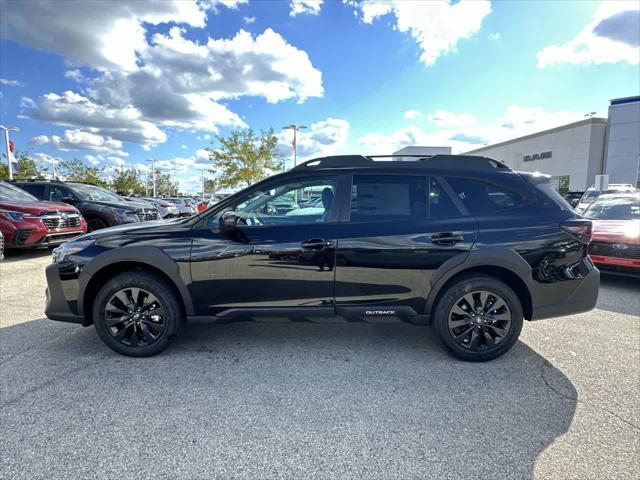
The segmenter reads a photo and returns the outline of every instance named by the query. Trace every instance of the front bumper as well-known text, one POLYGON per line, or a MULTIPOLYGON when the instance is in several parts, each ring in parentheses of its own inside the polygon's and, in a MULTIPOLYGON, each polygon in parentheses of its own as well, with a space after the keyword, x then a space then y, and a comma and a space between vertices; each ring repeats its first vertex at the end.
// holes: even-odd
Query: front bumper
POLYGON ((83 316, 73 312, 72 306, 77 304, 76 300, 68 301, 64 293, 59 273, 58 264, 51 264, 46 267, 45 272, 47 283, 47 288, 45 294, 46 299, 45 308, 45 314, 47 318, 54 320, 73 323, 86 324, 83 316))
POLYGON ((13 233, 10 241, 6 245, 6 249, 22 249, 48 247, 57 246, 76 237, 85 233, 83 230, 67 231, 52 233, 45 230, 23 229, 16 229, 13 233))
MULTIPOLYGON (((579 279, 571 280, 566 282, 577 282, 577 284, 562 302, 555 302, 551 304, 544 305, 533 305, 531 320, 536 320, 575 314, 591 310, 595 307, 597 301, 600 282, 600 272, 595 266, 585 276, 579 279)), ((551 285, 554 288, 564 288, 560 284, 556 283, 551 285)))

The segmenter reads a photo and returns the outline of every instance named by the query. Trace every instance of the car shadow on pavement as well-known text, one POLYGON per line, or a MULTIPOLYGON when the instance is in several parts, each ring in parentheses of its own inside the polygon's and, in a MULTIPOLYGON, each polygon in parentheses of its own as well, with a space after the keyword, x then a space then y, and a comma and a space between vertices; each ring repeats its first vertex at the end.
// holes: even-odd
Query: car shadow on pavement
POLYGON ((157 478, 371 478, 530 479, 538 455, 569 429, 576 409, 576 391, 567 377, 524 343, 519 341, 507 355, 488 363, 468 363, 457 360, 440 349, 428 328, 402 324, 328 324, 290 323, 270 324, 247 322, 219 325, 187 325, 172 347, 160 356, 143 359, 128 358, 110 351, 97 339, 94 329, 37 320, 0 329, 0 417, 4 433, 0 438, 0 469, 10 478, 78 478, 82 477, 157 478))
POLYGON ((46 256, 51 256, 51 249, 40 249, 31 249, 5 250, 4 253, 5 257, 4 260, 0 261, 0 265, 3 263, 11 263, 20 261, 25 260, 29 260, 39 258, 46 256))
POLYGON ((605 272, 601 272, 600 283, 600 292, 596 308, 619 313, 640 316, 640 278, 610 274, 605 272))

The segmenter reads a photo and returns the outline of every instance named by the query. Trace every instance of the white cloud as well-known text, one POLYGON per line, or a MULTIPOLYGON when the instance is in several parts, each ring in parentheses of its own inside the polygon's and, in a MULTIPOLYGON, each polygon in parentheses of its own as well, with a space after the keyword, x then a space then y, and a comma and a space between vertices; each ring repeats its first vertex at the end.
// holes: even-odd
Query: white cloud
POLYGON ((299 14, 304 14, 319 15, 323 1, 323 0, 291 0, 290 5, 290 16, 294 17, 299 14))
MULTIPOLYGON (((511 105, 506 108, 505 113, 492 122, 481 125, 471 114, 459 114, 448 112, 447 121, 441 124, 436 132, 426 131, 419 127, 414 125, 399 129, 389 133, 371 132, 357 139, 357 143, 365 154, 389 154, 405 146, 411 145, 430 146, 451 146, 454 153, 460 153, 475 149, 487 144, 492 144, 553 128, 559 126, 584 119, 584 112, 557 111, 550 112, 538 107, 529 108, 517 105, 511 105), (450 119, 468 118, 474 118, 474 123, 465 126, 463 122, 457 124, 450 119)), ((446 112, 440 109, 439 113, 446 112)))
POLYGON ((244 23, 248 25, 251 24, 255 23, 256 19, 256 17, 252 17, 247 16, 243 17, 243 19, 244 23))
POLYGON ((85 155, 85 160, 92 165, 95 166, 99 165, 100 163, 104 161, 104 157, 101 155, 94 155, 88 154, 90 155, 85 155))
POLYGON ((627 62, 633 65, 638 65, 640 61, 640 3, 625 1, 603 1, 598 8, 590 22, 579 32, 575 38, 562 45, 549 45, 537 54, 537 67, 542 68, 563 63, 586 65, 608 63, 627 62))
POLYGON ((488 0, 462 1, 454 3, 447 0, 413 1, 400 0, 364 0, 360 2, 353 2, 365 23, 371 23, 378 18, 390 14, 395 16, 395 27, 401 32, 409 32, 423 50, 420 59, 425 65, 433 65, 438 57, 455 50, 459 39, 468 38, 479 31, 482 21, 491 11, 491 5, 488 0))
POLYGON ((188 148, 187 145, 183 144, 181 145, 181 149, 186 149, 188 148))
POLYGON ((29 97, 23 96, 20 101, 19 107, 24 108, 34 108, 36 105, 35 101, 31 98, 29 97))
POLYGON ((159 2, 112 0, 85 0, 81 1, 67 0, 45 0, 36 2, 3 1, 0 29, 6 37, 35 48, 59 53, 75 65, 85 65, 100 69, 119 69, 134 72, 137 68, 137 55, 147 47, 144 24, 159 25, 165 23, 185 24, 194 27, 205 27, 206 9, 195 0, 166 0, 159 2))
MULTIPOLYGON (((313 123, 309 126, 308 130, 302 130, 297 133, 297 153, 299 161, 317 156, 329 155, 343 153, 347 147, 350 131, 350 123, 344 119, 330 118, 313 123)), ((285 130, 278 135, 279 139, 280 151, 285 158, 289 159, 292 155, 292 131, 285 130)))
POLYGON ((15 87, 23 87, 24 85, 22 82, 15 80, 8 79, 4 78, 0 78, 0 85, 10 86, 15 87))
POLYGON ((422 115, 420 111, 416 110, 409 110, 404 112, 403 117, 405 119, 414 119, 419 117, 422 115))
POLYGON ((469 113, 462 113, 458 114, 443 110, 437 110, 436 112, 427 116, 427 120, 434 123, 437 126, 441 128, 447 128, 466 127, 474 125, 478 122, 475 117, 469 113))
POLYGON ((72 80, 78 83, 81 83, 87 80, 86 78, 79 69, 72 69, 64 72, 64 77, 72 80))
POLYGON ((23 108, 35 108, 32 117, 60 125, 80 128, 87 132, 121 141, 140 144, 147 149, 166 141, 166 135, 160 127, 216 132, 222 127, 242 128, 247 126, 241 117, 229 109, 225 102, 244 96, 259 96, 272 103, 293 99, 301 103, 310 97, 323 97, 322 73, 313 66, 306 52, 290 44, 279 34, 269 29, 257 35, 241 30, 231 38, 210 38, 194 41, 187 39, 182 26, 204 27, 208 11, 221 6, 236 8, 247 0, 168 0, 160 2, 137 2, 90 0, 79 2, 69 0, 35 2, 3 2, 2 34, 21 43, 59 53, 72 65, 84 65, 98 69, 98 75, 88 80, 78 68, 66 70, 65 77, 88 85, 81 92, 47 93, 36 100, 23 100, 23 108), (145 30, 147 25, 170 24, 151 36, 145 30))
POLYGON ((201 161, 199 162, 206 161, 210 161, 210 156, 208 150, 204 149, 198 149, 195 153, 195 155, 196 161, 201 161))
POLYGON ((123 145, 121 141, 77 129, 72 130, 65 130, 63 136, 53 135, 49 136, 45 135, 41 135, 34 137, 30 140, 31 144, 40 146, 47 145, 61 151, 90 150, 123 156, 128 156, 128 153, 121 150, 123 145))
POLYGON ((493 32, 489 34, 489 36, 490 38, 496 41, 499 41, 501 38, 501 33, 499 32, 493 32))
POLYGON ((131 106, 117 107, 112 107, 99 104, 79 94, 67 90, 62 96, 54 93, 45 94, 39 99, 35 116, 39 119, 60 125, 83 127, 93 133, 110 137, 117 140, 141 144, 145 146, 152 146, 166 141, 166 134, 153 123, 143 119, 140 111, 131 106))

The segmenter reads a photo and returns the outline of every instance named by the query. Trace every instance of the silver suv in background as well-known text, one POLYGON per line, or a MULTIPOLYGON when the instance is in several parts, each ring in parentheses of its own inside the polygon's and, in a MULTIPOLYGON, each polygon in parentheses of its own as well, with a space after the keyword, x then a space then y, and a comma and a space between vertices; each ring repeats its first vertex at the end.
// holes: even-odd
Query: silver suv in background
POLYGON ((599 196, 604 194, 619 193, 635 192, 636 188, 630 184, 609 184, 607 190, 600 191, 596 189, 595 184, 588 188, 580 199, 575 209, 576 212, 582 214, 599 196))
POLYGON ((188 198, 174 197, 166 197, 162 199, 171 203, 176 206, 179 216, 190 216, 196 213, 195 205, 193 204, 192 200, 188 198))
POLYGON ((154 205, 159 211, 162 218, 165 219, 177 217, 179 216, 179 212, 177 207, 172 203, 166 200, 159 198, 148 197, 144 197, 143 200, 148 202, 154 205))

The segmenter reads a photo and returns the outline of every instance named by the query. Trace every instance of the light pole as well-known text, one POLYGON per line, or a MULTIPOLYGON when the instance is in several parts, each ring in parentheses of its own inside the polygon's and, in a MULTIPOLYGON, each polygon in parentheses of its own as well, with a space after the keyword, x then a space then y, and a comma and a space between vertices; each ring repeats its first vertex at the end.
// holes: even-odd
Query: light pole
POLYGON ((4 130, 5 141, 6 153, 8 165, 8 170, 9 180, 13 180, 13 169, 11 161, 10 143, 9 138, 9 131, 13 131, 17 132, 20 130, 16 127, 7 127, 3 125, 0 125, 0 129, 4 130))
POLYGON ((201 200, 204 201, 205 197, 205 170, 201 170, 201 174, 202 190, 201 200))
POLYGON ((297 164, 297 131, 304 129, 308 128, 307 127, 303 125, 292 124, 290 125, 284 126, 283 129, 288 129, 293 130, 293 141, 292 141, 294 168, 297 164))
POLYGON ((152 166, 152 190, 153 196, 155 199, 156 195, 156 180, 155 163, 155 159, 150 159, 145 161, 150 162, 151 162, 152 166))
POLYGON ((57 176, 55 168, 55 164, 56 158, 50 155, 46 155, 46 158, 50 161, 51 167, 51 179, 54 180, 55 180, 57 176))

